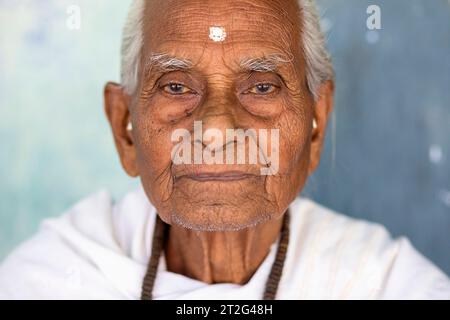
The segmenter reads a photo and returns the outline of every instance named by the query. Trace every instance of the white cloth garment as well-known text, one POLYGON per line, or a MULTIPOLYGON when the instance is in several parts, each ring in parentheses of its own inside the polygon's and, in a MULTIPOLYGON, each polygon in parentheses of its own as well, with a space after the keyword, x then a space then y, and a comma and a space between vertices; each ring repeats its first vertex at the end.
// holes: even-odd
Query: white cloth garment
MULTIPOLYGON (((142 283, 149 257, 156 213, 141 188, 128 194, 118 204, 113 204, 107 192, 100 192, 80 202, 61 217, 44 221, 40 230, 36 235, 18 248, 0 265, 0 299, 140 299, 142 283)), ((417 252, 406 238, 392 239, 382 226, 353 219, 336 213, 305 198, 299 198, 291 204, 290 241, 277 299, 450 299, 450 282, 447 276, 417 252)), ((267 257, 248 283, 244 285, 226 284, 207 284, 166 270, 163 255, 161 259, 154 288, 155 299, 261 299, 266 281, 275 257, 277 243, 275 243, 267 257)))

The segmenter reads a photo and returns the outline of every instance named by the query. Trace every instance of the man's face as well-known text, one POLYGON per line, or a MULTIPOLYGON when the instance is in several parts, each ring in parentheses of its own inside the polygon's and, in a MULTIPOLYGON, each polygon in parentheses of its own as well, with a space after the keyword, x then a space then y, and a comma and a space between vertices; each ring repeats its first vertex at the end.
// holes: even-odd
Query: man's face
MULTIPOLYGON (((145 191, 161 217, 165 222, 199 230, 238 230, 282 215, 290 203, 302 189, 310 169, 310 152, 314 102, 306 84, 305 63, 302 53, 299 12, 296 1, 204 1, 165 1, 148 1, 144 17, 144 45, 142 56, 139 88, 129 107, 133 125, 132 138, 136 154, 134 161, 145 191), (225 134, 226 129, 279 129, 279 168, 275 175, 260 175, 261 164, 206 164, 174 165, 171 154, 176 144, 171 137, 176 129, 185 129, 193 133, 195 121, 202 121, 203 130, 217 129, 225 134), (150 57, 160 54, 191 62, 189 68, 166 70, 149 63, 150 57), (242 62, 274 57, 284 57, 271 72, 244 68, 242 62), (219 42, 210 38, 210 27, 220 27, 224 32, 219 42)), ((198 143, 192 139, 192 149, 198 148, 198 143)))

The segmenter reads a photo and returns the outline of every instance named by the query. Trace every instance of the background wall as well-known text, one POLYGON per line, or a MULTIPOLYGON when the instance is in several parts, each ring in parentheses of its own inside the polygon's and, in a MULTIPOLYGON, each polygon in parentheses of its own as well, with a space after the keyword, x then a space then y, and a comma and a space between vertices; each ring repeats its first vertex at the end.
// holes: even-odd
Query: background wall
MULTIPOLYGON (((407 235, 418 249, 450 275, 450 0, 387 0, 383 1, 343 0, 321 0, 322 24, 328 35, 328 41, 337 73, 337 86, 334 120, 330 125, 326 148, 320 168, 310 180, 304 194, 329 207, 352 216, 382 223, 395 235, 407 235), (366 27, 367 7, 372 4, 380 5, 382 30, 371 31, 366 27)), ((121 170, 102 108, 102 89, 106 80, 119 80, 119 50, 121 29, 129 2, 121 0, 44 0, 0 0, 0 259, 19 243, 36 231, 39 223, 45 217, 57 215, 81 198, 101 188, 108 188, 117 198, 139 181, 129 179, 121 170), (67 28, 67 8, 76 4, 81 10, 81 30, 67 28)))

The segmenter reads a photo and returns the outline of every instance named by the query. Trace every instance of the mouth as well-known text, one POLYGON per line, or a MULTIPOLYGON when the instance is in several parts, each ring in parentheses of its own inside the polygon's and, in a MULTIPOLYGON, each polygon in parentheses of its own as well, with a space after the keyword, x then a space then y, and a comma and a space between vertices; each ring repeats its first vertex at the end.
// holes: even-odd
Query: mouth
POLYGON ((239 171, 224 171, 222 172, 197 172, 193 174, 184 175, 178 178, 186 178, 201 182, 208 181, 237 181, 255 177, 254 175, 239 171))

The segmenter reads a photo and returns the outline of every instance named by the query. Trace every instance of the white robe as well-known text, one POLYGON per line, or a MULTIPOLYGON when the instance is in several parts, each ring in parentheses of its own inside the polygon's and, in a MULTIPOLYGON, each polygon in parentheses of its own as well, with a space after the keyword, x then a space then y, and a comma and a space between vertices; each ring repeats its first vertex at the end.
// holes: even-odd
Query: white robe
MULTIPOLYGON (((44 221, 39 232, 13 252, 0 266, 0 299, 139 299, 143 280, 150 254, 156 212, 141 188, 128 194, 118 204, 113 204, 108 192, 100 192, 80 202, 61 217, 44 221)), ((305 198, 299 198, 291 204, 290 241, 284 268, 276 299, 450 299, 450 282, 447 276, 416 251, 406 238, 392 239, 382 226, 350 218, 336 213, 305 198)), ((160 261, 153 294, 157 299, 261 299, 266 281, 275 257, 277 243, 275 243, 265 260, 247 284, 207 284, 166 270, 163 254, 160 261)))

